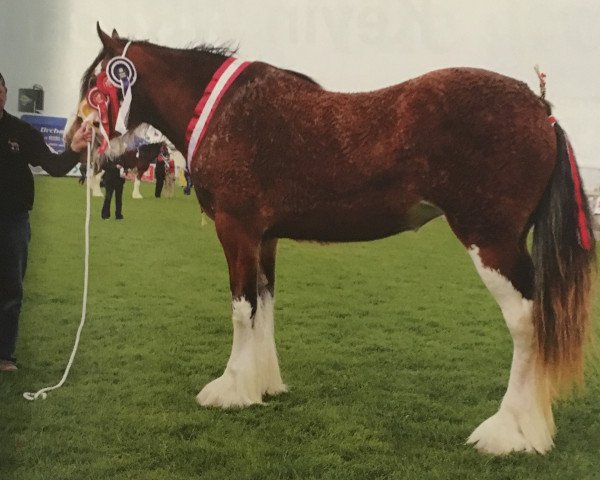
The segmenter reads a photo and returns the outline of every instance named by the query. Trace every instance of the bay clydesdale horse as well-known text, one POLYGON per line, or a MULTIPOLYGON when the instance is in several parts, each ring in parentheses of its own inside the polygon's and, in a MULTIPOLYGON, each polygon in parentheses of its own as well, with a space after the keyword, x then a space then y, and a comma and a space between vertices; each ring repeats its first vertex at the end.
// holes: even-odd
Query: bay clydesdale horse
POLYGON ((206 385, 196 397, 202 406, 234 407, 262 403, 263 396, 285 392, 275 347, 273 313, 276 247, 279 238, 325 242, 368 241, 416 228, 442 213, 471 257, 483 281, 499 305, 515 345, 508 386, 498 411, 476 428, 467 441, 483 451, 499 454, 515 451, 547 453, 552 447, 555 430, 551 403, 583 378, 583 349, 590 330, 588 306, 595 256, 590 216, 572 150, 562 129, 551 116, 549 104, 519 81, 488 71, 470 68, 452 68, 434 71, 390 87, 367 93, 338 93, 327 91, 306 76, 259 62, 243 62, 226 49, 210 47, 175 49, 107 35, 98 28, 102 49, 82 79, 82 96, 95 109, 108 139, 145 121, 160 130, 181 152, 185 152, 199 204, 213 220, 228 263, 232 299, 233 345, 224 374, 206 385), (527 236, 533 228, 532 251, 527 249, 527 236))

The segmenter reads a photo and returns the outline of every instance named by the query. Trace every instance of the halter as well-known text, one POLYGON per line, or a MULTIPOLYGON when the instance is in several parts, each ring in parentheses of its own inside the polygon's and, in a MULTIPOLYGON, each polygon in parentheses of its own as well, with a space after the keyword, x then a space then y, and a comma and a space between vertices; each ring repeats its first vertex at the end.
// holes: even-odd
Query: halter
POLYGON ((127 51, 132 42, 129 40, 120 56, 116 56, 109 60, 104 70, 101 70, 101 62, 96 68, 96 86, 90 89, 86 96, 87 103, 97 111, 100 122, 100 131, 103 138, 98 153, 105 153, 111 136, 116 132, 123 134, 127 131, 127 125, 132 99, 132 87, 137 79, 137 73, 134 64, 126 56, 127 51))

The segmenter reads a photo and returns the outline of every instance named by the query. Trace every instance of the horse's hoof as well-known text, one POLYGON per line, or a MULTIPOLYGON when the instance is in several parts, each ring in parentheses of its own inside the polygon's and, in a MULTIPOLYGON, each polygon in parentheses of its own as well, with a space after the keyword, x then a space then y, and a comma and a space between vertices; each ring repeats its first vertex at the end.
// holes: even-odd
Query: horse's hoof
POLYGON ((553 447, 553 442, 550 435, 542 436, 542 440, 538 440, 535 444, 531 439, 526 438, 514 415, 509 412, 501 410, 478 426, 468 439, 467 443, 472 445, 480 452, 498 455, 508 454, 512 452, 522 452, 533 453, 537 452, 541 454, 547 453, 553 447))
POLYGON ((222 376, 214 380, 205 386, 196 397, 196 400, 199 405, 206 407, 217 407, 224 408, 243 407, 255 404, 262 404, 262 397, 258 390, 245 386, 230 373, 227 370, 222 376))

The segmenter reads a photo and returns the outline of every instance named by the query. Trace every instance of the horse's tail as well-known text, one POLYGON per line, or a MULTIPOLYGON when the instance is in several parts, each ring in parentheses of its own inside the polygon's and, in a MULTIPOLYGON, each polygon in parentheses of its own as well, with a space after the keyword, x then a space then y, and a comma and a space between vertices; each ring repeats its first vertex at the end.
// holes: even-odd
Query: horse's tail
POLYGON ((533 310, 533 319, 537 343, 538 364, 545 388, 551 398, 569 392, 572 387, 583 384, 584 346, 591 336, 590 319, 591 288, 595 270, 595 246, 590 209, 582 187, 578 169, 572 149, 564 131, 552 118, 557 142, 557 161, 550 181, 535 216, 532 253, 535 275, 534 282, 535 286, 533 310))

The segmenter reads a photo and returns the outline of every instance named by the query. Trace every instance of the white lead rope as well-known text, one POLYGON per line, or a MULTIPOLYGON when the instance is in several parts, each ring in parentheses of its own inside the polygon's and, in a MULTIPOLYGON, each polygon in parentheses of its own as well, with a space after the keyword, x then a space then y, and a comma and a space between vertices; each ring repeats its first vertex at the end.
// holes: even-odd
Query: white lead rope
POLYGON ((92 133, 92 140, 87 146, 86 195, 85 241, 84 279, 82 314, 73 349, 70 356, 67 366, 59 383, 53 386, 43 388, 34 393, 30 392, 23 393, 24 398, 31 401, 39 399, 46 399, 48 392, 59 388, 63 385, 67 378, 72 365, 79 345, 81 333, 85 324, 87 305, 88 279, 89 265, 89 235, 91 194, 90 183, 93 173, 91 167, 91 147, 94 143, 94 136, 95 132, 93 128, 92 133))

